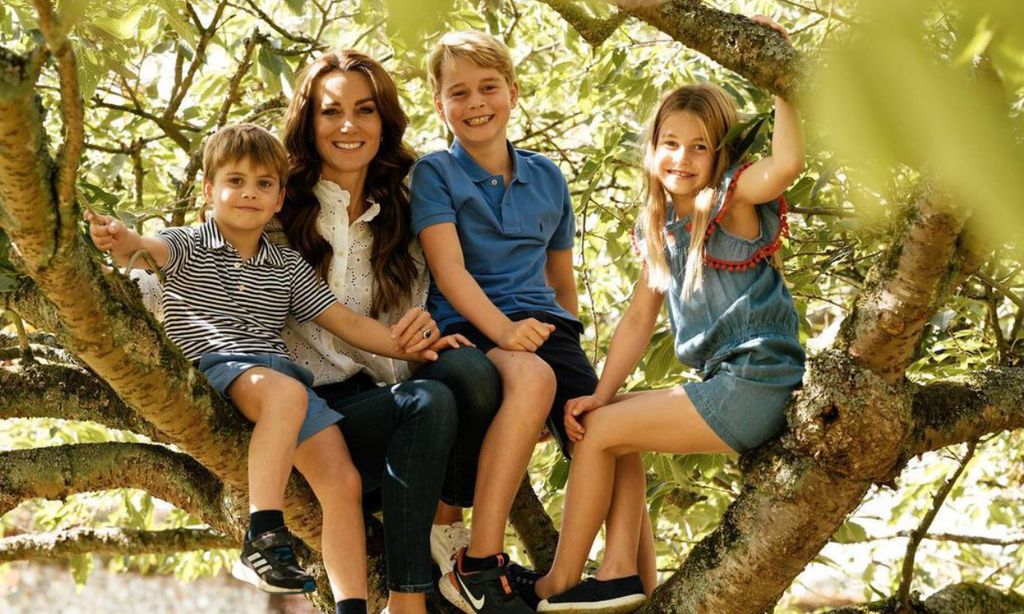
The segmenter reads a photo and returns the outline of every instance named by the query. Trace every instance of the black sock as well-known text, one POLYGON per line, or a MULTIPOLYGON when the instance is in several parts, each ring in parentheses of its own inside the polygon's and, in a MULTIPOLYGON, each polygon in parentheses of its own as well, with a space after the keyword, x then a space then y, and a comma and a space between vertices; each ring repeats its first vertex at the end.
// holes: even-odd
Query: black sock
POLYGON ((367 614, 367 603, 365 599, 352 598, 337 602, 335 610, 336 614, 367 614))
POLYGON ((250 539, 272 530, 285 526, 284 520, 283 511, 279 510, 261 510, 250 513, 249 535, 250 539))
POLYGON ((468 554, 464 554, 461 560, 462 569, 467 572, 478 572, 484 570, 499 567, 498 556, 494 555, 478 558, 469 556, 468 554))

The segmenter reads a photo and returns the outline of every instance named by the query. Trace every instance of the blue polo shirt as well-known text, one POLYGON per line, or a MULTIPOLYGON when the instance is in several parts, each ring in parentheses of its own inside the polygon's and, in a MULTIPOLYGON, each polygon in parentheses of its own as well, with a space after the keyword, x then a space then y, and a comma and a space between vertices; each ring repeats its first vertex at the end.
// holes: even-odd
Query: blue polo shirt
MULTIPOLYGON (((456 140, 449 150, 432 153, 419 159, 411 174, 411 212, 414 231, 418 234, 425 228, 442 223, 455 223, 467 269, 494 305, 506 314, 530 310, 544 311, 569 320, 576 319, 556 302, 554 290, 547 285, 544 271, 548 250, 570 250, 574 243, 575 221, 567 183, 556 164, 542 155, 508 146, 512 162, 512 178, 506 187, 502 175, 492 175, 475 162, 456 140)), ((432 282, 428 297, 428 309, 442 331, 451 324, 465 321, 432 282)))

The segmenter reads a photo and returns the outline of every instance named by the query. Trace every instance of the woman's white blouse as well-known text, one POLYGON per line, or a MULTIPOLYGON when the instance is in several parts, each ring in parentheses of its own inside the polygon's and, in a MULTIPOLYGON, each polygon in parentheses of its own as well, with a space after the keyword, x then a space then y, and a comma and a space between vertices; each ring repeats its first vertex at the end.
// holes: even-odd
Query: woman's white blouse
MULTIPOLYGON (((333 182, 322 180, 313 188, 321 206, 317 227, 322 236, 332 245, 334 250, 327 281, 339 302, 359 314, 369 316, 374 280, 370 259, 372 236, 368 223, 380 213, 380 206, 373 202, 361 216, 349 225, 348 210, 350 200, 349 193, 333 182)), ((388 358, 357 349, 311 322, 301 324, 289 318, 283 336, 293 361, 312 371, 316 386, 342 381, 363 370, 380 383, 391 384, 408 378, 411 373, 406 362, 388 358)), ((421 306, 425 305, 428 282, 424 256, 418 242, 414 240, 410 247, 418 274, 412 289, 411 304, 379 315, 378 319, 387 326, 396 323, 411 305, 421 306)))
MULTIPOLYGON (((320 202, 321 209, 317 222, 317 230, 334 247, 327 282, 340 303, 359 314, 369 316, 372 300, 374 280, 370 259, 372 236, 368 223, 380 213, 380 206, 373 202, 362 215, 349 225, 348 218, 349 193, 333 182, 320 180, 314 188, 314 193, 320 202)), ((406 362, 381 356, 355 348, 311 322, 300 324, 290 317, 282 334, 292 360, 313 372, 315 385, 340 382, 363 370, 378 383, 391 384, 409 378, 410 370, 406 362)), ((424 256, 415 238, 409 246, 417 271, 411 294, 411 304, 379 315, 377 319, 388 327, 398 321, 411 305, 423 307, 426 299, 428 280, 424 256)), ((139 279, 145 305, 161 319, 162 313, 159 287, 154 275, 133 273, 131 277, 139 279)), ((273 219, 265 230, 272 242, 288 245, 278 220, 273 219)))

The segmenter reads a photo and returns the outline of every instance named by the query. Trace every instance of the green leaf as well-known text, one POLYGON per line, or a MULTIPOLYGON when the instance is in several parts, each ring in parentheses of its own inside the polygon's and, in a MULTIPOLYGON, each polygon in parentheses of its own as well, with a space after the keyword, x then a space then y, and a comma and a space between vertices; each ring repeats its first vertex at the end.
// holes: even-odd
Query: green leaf
POLYGON ((68 561, 70 571, 77 590, 81 591, 84 587, 93 568, 94 563, 92 553, 79 553, 71 556, 68 561))
POLYGON ((852 521, 846 521, 836 532, 833 537, 833 541, 837 543, 844 544, 860 543, 867 540, 867 533, 864 527, 852 521))
POLYGON ((569 462, 563 457, 558 460, 552 468, 547 482, 550 487, 554 489, 560 489, 564 488, 568 478, 570 467, 569 462))

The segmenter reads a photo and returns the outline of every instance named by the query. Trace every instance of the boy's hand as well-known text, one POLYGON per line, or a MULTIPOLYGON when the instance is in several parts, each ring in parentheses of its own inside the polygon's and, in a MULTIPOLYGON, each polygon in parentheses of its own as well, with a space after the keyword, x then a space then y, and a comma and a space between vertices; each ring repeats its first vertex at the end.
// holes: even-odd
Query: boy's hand
POLYGON ((533 318, 511 322, 497 340, 499 347, 506 350, 535 352, 548 338, 555 329, 554 325, 541 322, 533 318))
POLYGON ((776 31, 789 43, 791 43, 790 37, 787 31, 779 24, 768 17, 763 15, 756 15, 751 18, 751 20, 776 31))
POLYGON ((89 222, 89 231, 91 239, 98 249, 102 251, 112 251, 122 247, 124 240, 130 236, 123 224, 112 217, 87 211, 84 218, 89 222))
POLYGON ((597 395, 590 395, 571 399, 566 402, 563 419, 567 434, 570 440, 574 443, 579 442, 585 434, 585 430, 578 417, 585 413, 607 405, 608 401, 597 395))
POLYGON ((440 332, 435 322, 427 311, 418 307, 413 307, 407 311, 399 321, 390 328, 391 337, 401 351, 411 353, 431 347, 433 343, 439 339, 440 332))

